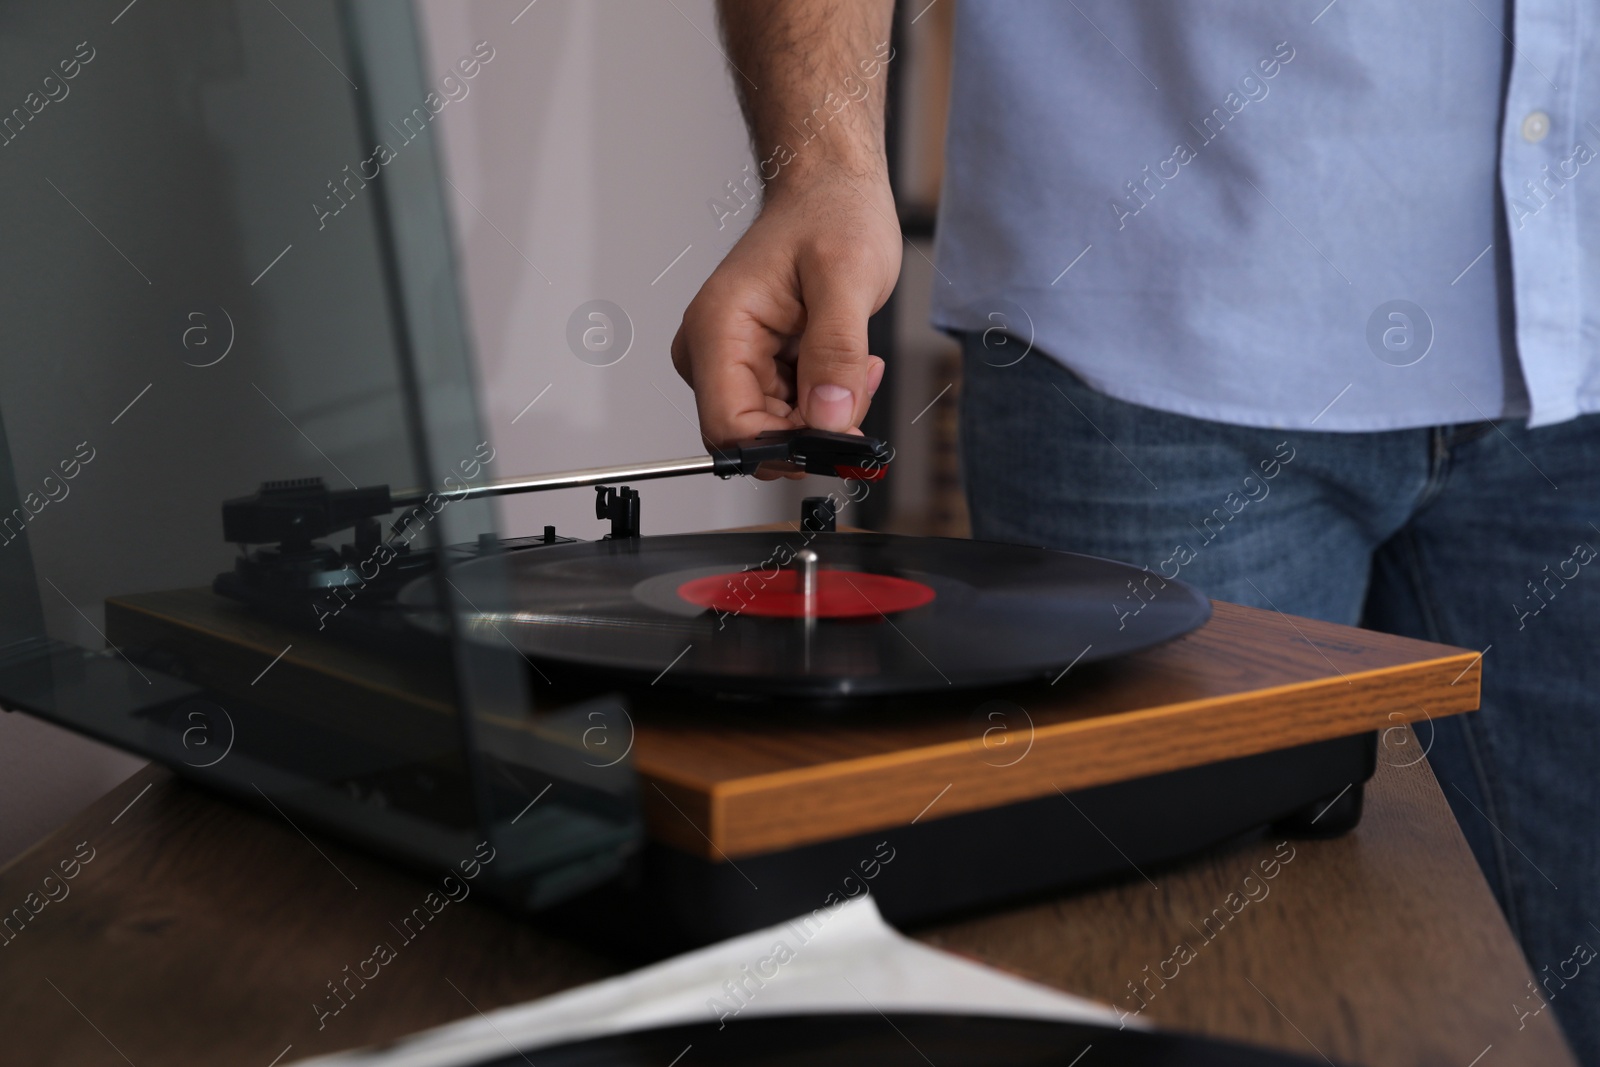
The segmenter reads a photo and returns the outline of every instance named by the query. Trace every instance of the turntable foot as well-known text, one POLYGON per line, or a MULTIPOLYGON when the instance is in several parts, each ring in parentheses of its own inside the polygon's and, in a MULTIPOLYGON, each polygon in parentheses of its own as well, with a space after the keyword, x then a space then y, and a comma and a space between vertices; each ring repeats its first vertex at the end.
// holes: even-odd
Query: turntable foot
POLYGON ((1271 827, 1274 833, 1291 837, 1309 839, 1338 837, 1348 832, 1359 824, 1363 809, 1364 783, 1357 783, 1333 797, 1323 797, 1274 822, 1271 827))

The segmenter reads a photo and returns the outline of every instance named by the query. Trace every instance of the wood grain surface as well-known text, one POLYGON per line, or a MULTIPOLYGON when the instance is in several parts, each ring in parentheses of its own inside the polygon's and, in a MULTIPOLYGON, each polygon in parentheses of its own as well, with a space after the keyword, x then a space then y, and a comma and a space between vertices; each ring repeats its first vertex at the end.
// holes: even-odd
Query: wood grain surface
MULTIPOLYGON (((382 939, 399 943, 392 927, 435 887, 317 835, 304 836, 283 819, 242 809, 149 767, 0 871, 0 909, 18 906, 78 851, 92 850, 61 898, 42 907, 0 951, 0 1059, 39 1067, 259 1065, 370 1043, 618 973, 625 963, 470 899, 449 905, 320 1028, 315 1003, 382 939)), ((1361 827, 1343 840, 1298 843, 1270 880, 1258 873, 1278 843, 1257 841, 1216 851, 1178 870, 914 932, 921 939, 1066 990, 1136 1008, 1127 983, 1142 984, 1186 940, 1195 954, 1147 998, 1146 1021, 1374 1067, 1572 1065, 1548 1011, 1519 1028, 1514 1010, 1530 975, 1424 762, 1414 763, 1415 744, 1386 746, 1361 827), (1255 895, 1208 940, 1193 927, 1219 907, 1230 912, 1229 893, 1255 895)))
POLYGON ((1127 880, 1114 887, 925 930, 922 939, 1069 991, 1104 1001, 1159 1025, 1272 1045, 1315 1059, 1373 1065, 1562 1065, 1575 1063, 1549 1010, 1520 1024, 1517 1008, 1527 1009, 1530 973, 1426 762, 1413 734, 1383 746, 1361 826, 1345 837, 1317 842, 1270 839, 1218 851, 1175 872, 1127 880), (1262 875, 1285 849, 1294 855, 1269 880, 1262 875))
MULTIPOLYGON (((983 748, 991 721, 975 715, 996 693, 934 697, 891 711, 859 711, 822 718, 712 708, 713 701, 653 696, 635 704, 634 764, 645 785, 645 815, 653 837, 717 862, 907 823, 948 785, 935 818, 1112 782, 1470 710, 1477 707, 1482 657, 1470 651, 1219 602, 1210 623, 1174 642, 1118 661, 1071 671, 1054 686, 1038 685, 1003 694, 1011 707, 1007 745, 1028 746, 1028 758, 1002 768, 983 748)), ((107 603, 107 636, 134 655, 152 656, 226 696, 252 698, 359 733, 381 715, 391 738, 420 737, 451 707, 449 679, 421 663, 336 645, 307 632, 271 622, 202 588, 116 598, 107 603), (252 681, 282 652, 270 675, 252 681)))

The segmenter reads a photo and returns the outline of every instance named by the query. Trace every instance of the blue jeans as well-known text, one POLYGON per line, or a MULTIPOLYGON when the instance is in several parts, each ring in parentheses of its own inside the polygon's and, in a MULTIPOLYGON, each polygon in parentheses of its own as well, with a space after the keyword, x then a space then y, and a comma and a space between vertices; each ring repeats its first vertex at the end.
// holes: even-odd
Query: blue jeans
MULTIPOLYGON (((975 538, 1055 547, 1128 561, 1188 581, 1213 598, 1484 650, 1482 710, 1417 726, 1431 766, 1553 1009, 1585 1064, 1600 1065, 1600 960, 1576 947, 1600 944, 1600 774, 1600 457, 1600 415, 1534 430, 1513 421, 1358 434, 1240 427, 1156 411, 1100 395, 1041 352, 1003 368, 971 334, 966 339, 961 425, 963 463, 975 538)), ((1507 1013, 1538 1008, 1539 1002, 1508 983, 1507 1013)))

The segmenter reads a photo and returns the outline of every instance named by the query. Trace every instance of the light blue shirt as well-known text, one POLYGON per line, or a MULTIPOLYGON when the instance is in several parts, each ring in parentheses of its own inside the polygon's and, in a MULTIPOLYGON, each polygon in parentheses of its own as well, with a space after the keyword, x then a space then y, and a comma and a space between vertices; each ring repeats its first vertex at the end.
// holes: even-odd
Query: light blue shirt
POLYGON ((1366 432, 1526 415, 1536 427, 1600 409, 1600 6, 1588 0, 1427 0, 1231 0, 960 0, 945 178, 938 221, 934 324, 952 330, 1008 329, 1109 395, 1153 408, 1235 424, 1366 432))

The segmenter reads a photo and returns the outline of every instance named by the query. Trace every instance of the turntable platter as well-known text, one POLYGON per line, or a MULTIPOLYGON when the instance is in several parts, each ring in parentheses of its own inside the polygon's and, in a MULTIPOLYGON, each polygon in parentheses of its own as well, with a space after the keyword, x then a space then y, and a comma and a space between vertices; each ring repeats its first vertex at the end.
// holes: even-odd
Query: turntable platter
MULTIPOLYGON (((1159 644, 1199 627, 1210 615, 1209 602, 1192 587, 1126 564, 1056 550, 961 540, 873 534, 779 533, 697 534, 573 543, 483 557, 452 567, 447 576, 464 604, 464 632, 477 641, 514 646, 537 664, 597 671, 615 681, 728 692, 820 698, 922 692, 1055 679, 1071 665, 1109 659, 1159 644), (807 547, 819 557, 809 598, 794 558, 807 547)), ((424 625, 438 626, 432 578, 408 585, 400 599, 424 625)))

